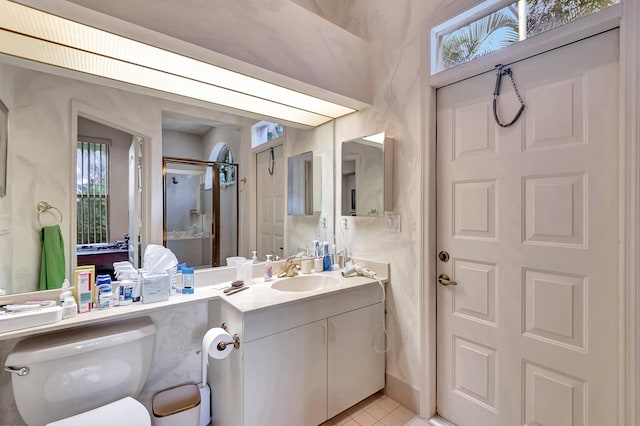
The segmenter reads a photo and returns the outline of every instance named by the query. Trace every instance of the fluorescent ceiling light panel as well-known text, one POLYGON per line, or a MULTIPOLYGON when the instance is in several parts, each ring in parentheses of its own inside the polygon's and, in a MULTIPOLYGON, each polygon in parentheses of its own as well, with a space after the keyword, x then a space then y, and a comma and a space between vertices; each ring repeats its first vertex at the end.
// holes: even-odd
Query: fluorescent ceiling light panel
POLYGON ((356 110, 336 104, 184 56, 5 0, 0 0, 0 34, 0 51, 5 54, 159 90, 310 126, 316 126, 356 110))

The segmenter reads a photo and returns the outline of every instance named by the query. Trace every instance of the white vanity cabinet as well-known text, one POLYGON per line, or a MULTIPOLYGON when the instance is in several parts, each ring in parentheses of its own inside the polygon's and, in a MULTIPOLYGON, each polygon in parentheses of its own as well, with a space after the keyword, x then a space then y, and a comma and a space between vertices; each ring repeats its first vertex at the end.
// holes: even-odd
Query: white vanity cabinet
POLYGON ((327 416, 331 418, 384 387, 384 375, 385 367, 383 319, 384 309, 382 302, 372 305, 331 317, 327 319, 328 341, 327 385, 328 387, 327 416))
POLYGON ((244 425, 318 425, 326 420, 327 388, 327 363, 326 320, 321 320, 272 335, 247 343, 244 348, 244 425))
POLYGON ((245 312, 244 333, 247 339, 242 345, 242 425, 316 426, 384 387, 385 367, 383 321, 384 308, 381 302, 381 292, 378 283, 353 291, 260 311, 253 314, 245 312))

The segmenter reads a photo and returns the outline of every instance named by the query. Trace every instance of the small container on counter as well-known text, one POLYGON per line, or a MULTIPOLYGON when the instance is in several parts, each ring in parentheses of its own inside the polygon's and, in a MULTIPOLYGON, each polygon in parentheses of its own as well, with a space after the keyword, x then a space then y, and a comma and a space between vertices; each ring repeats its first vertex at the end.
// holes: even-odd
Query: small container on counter
POLYGON ((133 303, 133 284, 131 280, 125 279, 120 282, 119 291, 119 305, 127 305, 133 303))
POLYGON ((62 305, 62 318, 64 319, 76 317, 78 313, 78 306, 74 298, 71 294, 70 296, 65 296, 62 305))
POLYGON ((109 309, 113 307, 113 294, 112 290, 111 283, 105 284, 98 286, 98 309, 109 309))
POLYGON ((182 282, 183 286, 182 291, 183 294, 194 294, 194 267, 183 267, 182 270, 182 282))

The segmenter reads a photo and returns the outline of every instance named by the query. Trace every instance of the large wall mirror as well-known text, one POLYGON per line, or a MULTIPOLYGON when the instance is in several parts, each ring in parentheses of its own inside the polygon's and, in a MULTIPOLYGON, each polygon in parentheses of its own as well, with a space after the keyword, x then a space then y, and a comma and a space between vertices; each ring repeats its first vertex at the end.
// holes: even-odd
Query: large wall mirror
MULTIPOLYGON (((248 258, 258 246, 256 211, 257 184, 256 159, 263 148, 251 148, 251 128, 260 118, 232 114, 207 104, 180 99, 171 100, 154 96, 109 82, 104 82, 38 65, 3 58, 0 64, 0 97, 9 110, 8 175, 6 197, 0 197, 0 222, 7 231, 0 234, 0 291, 9 294, 35 291, 38 286, 42 248, 37 206, 43 200, 62 212, 59 218, 54 209, 39 216, 44 226, 59 222, 64 240, 67 276, 79 261, 79 246, 86 245, 96 252, 111 252, 115 256, 139 260, 147 244, 163 244, 163 189, 162 156, 193 158, 204 161, 217 161, 210 156, 218 142, 225 142, 240 170, 229 190, 237 193, 239 210, 235 252, 248 258), (109 208, 108 231, 100 243, 82 239, 78 232, 78 207, 80 190, 77 175, 78 142, 84 136, 88 143, 104 143, 110 147, 109 189, 102 202, 109 208), (195 124, 206 125, 209 133, 218 135, 201 146, 191 142, 195 124), (185 154, 184 149, 192 149, 192 154, 185 154)), ((290 217, 286 215, 287 196, 271 203, 273 211, 283 213, 283 256, 295 254, 299 248, 317 238, 330 239, 333 234, 333 124, 327 123, 314 129, 285 128, 285 134, 276 143, 285 147, 280 168, 287 170, 286 157, 309 151, 322 158, 320 169, 322 186, 321 207, 310 216, 290 217)), ((179 184, 186 181, 188 174, 174 175, 179 184)), ((219 223, 224 229, 236 225, 219 223)), ((259 252, 261 261, 265 253, 259 252)))
POLYGON ((341 180, 341 216, 353 216, 384 217, 384 212, 393 210, 393 139, 387 138, 384 133, 368 136, 342 142, 341 166, 342 173, 341 180))

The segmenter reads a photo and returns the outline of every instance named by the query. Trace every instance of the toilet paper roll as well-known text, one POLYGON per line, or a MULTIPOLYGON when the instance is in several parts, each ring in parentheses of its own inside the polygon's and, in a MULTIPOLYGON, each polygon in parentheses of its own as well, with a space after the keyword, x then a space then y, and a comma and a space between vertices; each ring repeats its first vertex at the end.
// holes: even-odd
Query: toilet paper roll
POLYGON ((233 349, 233 344, 228 344, 224 350, 218 350, 218 344, 222 342, 228 343, 229 342, 233 342, 232 336, 223 329, 218 326, 207 331, 203 339, 203 355, 206 354, 215 359, 223 359, 227 357, 233 349))

